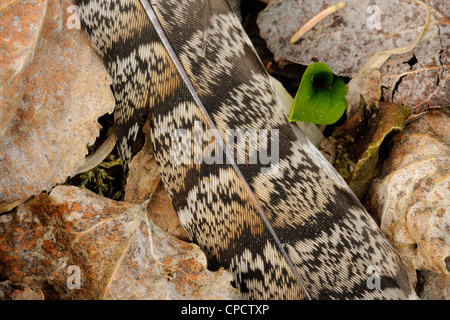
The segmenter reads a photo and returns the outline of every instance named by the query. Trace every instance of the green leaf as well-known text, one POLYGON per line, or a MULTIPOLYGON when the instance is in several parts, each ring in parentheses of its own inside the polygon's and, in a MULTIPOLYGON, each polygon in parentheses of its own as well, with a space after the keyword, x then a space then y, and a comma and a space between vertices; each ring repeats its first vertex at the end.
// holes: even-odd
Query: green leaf
POLYGON ((318 62, 310 65, 306 70, 301 81, 299 88, 292 105, 289 116, 289 121, 296 121, 307 122, 317 124, 332 124, 338 121, 342 116, 346 108, 346 98, 347 88, 343 80, 334 76, 330 68, 324 63, 318 62))

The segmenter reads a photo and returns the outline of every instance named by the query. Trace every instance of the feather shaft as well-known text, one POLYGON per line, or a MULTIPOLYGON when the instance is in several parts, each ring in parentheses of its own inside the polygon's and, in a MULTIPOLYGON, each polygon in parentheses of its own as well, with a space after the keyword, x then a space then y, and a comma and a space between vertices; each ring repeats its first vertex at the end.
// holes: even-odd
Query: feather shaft
POLYGON ((139 0, 143 7, 162 43, 174 64, 184 83, 188 89, 198 107, 200 108, 201 112, 219 144, 224 151, 228 162, 232 165, 236 173, 242 182, 249 196, 256 208, 266 227, 274 239, 275 243, 290 267, 303 290, 308 300, 312 300, 300 276, 288 255, 275 231, 271 225, 265 213, 238 166, 231 153, 217 129, 206 109, 192 82, 191 81, 171 44, 164 31, 151 5, 148 0, 139 0))

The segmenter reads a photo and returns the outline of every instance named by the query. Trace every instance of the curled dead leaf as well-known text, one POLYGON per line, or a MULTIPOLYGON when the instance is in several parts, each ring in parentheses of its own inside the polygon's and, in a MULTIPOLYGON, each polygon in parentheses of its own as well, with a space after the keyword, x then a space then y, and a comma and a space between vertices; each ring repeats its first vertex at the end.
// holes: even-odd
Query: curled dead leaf
POLYGON ((450 220, 448 212, 450 208, 450 182, 449 173, 450 163, 449 128, 448 123, 450 114, 447 109, 429 111, 409 124, 404 132, 396 135, 391 142, 390 156, 384 163, 383 170, 378 178, 374 180, 369 190, 368 199, 368 204, 373 214, 379 218, 382 230, 400 254, 409 272, 410 279, 414 284, 416 280, 416 270, 427 270, 438 274, 446 279, 450 279, 450 220))

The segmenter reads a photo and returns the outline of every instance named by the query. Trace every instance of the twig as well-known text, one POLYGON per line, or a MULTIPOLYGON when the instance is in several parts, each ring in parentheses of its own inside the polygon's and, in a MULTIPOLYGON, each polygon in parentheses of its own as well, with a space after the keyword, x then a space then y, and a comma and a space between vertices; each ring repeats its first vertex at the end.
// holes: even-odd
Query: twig
POLYGON ((292 44, 299 40, 304 34, 325 18, 336 11, 346 6, 346 2, 339 2, 339 3, 329 7, 316 15, 312 18, 301 28, 291 37, 290 42, 292 44))

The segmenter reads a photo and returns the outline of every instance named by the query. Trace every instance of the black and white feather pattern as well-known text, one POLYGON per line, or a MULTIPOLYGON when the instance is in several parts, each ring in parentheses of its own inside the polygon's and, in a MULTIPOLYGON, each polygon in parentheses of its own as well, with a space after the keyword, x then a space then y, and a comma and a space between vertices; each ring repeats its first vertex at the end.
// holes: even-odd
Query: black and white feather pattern
MULTIPOLYGON (((239 168, 301 278, 312 299, 400 299, 417 298, 408 281, 400 258, 345 183, 306 138, 298 138, 294 135, 268 76, 238 20, 226 0, 151 0, 151 5, 162 27, 220 135, 225 138, 229 130, 255 131, 266 130, 279 133, 279 160, 270 175, 262 173, 270 164, 244 162, 239 168), (374 275, 368 270, 379 270, 380 286, 373 287, 367 284, 374 275)), ((200 124, 203 131, 209 130, 208 123, 179 74, 138 0, 77 0, 83 25, 93 47, 103 60, 114 81, 113 88, 117 103, 115 115, 119 151, 126 163, 132 158, 130 146, 138 130, 142 116, 149 110, 152 124, 152 140, 162 179, 180 219, 190 236, 207 254, 211 266, 223 266, 231 271, 245 298, 257 299, 304 299, 305 292, 264 223, 241 179, 230 163, 178 162, 173 159, 174 148, 185 142, 184 150, 193 150, 199 146, 193 137, 200 124), (184 129, 184 140, 173 135, 179 129, 184 129)), ((246 156, 263 148, 270 149, 270 142, 246 145, 246 156)), ((212 143, 203 141, 200 145, 203 152, 212 143)))

